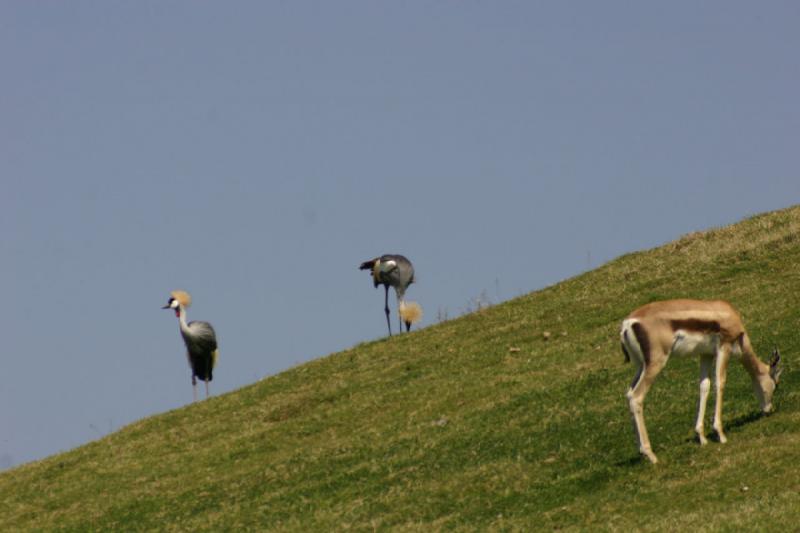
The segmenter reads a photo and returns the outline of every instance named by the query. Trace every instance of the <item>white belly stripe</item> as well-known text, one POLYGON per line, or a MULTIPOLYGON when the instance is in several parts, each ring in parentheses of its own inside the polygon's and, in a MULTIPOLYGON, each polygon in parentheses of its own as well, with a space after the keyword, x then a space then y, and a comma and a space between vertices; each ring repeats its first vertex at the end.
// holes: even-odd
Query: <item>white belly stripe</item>
POLYGON ((692 355, 696 356, 703 355, 716 355, 719 344, 719 334, 707 334, 682 330, 675 331, 673 344, 670 353, 672 355, 679 356, 692 355))

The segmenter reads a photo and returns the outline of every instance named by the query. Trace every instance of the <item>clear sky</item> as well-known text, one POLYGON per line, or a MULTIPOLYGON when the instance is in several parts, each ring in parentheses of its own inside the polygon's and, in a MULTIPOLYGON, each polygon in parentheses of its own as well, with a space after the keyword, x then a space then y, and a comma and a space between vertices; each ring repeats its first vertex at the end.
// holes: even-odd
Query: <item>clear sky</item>
POLYGON ((187 289, 195 298, 188 319, 209 320, 217 329, 221 354, 211 392, 223 394, 313 358, 385 335, 382 295, 357 265, 382 253, 405 253, 415 264, 418 281, 406 294, 425 308, 424 326, 461 314, 482 297, 495 303, 557 282, 630 251, 655 246, 685 234, 800 202, 800 3, 794 1, 624 2, 554 1, 319 2, 101 1, 5 1, 0 8, 0 469, 74 447, 138 419, 191 402, 190 375, 174 314, 161 310, 173 288, 187 289))

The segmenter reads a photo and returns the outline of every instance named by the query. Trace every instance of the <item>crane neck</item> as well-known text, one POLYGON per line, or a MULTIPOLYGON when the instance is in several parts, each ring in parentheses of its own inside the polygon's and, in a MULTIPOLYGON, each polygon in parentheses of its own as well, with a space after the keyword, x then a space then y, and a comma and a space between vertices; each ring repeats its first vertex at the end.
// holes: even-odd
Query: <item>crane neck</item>
POLYGON ((179 321, 180 329, 183 331, 188 331, 188 327, 186 317, 186 312, 185 308, 180 304, 177 309, 177 313, 179 321))

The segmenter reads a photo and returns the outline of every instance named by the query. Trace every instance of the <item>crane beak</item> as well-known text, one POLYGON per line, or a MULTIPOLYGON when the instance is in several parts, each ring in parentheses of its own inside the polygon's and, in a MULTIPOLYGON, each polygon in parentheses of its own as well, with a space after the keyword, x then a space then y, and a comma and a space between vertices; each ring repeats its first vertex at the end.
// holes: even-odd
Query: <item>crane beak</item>
POLYGON ((161 309, 170 309, 170 305, 168 304, 166 305, 161 307, 161 309))

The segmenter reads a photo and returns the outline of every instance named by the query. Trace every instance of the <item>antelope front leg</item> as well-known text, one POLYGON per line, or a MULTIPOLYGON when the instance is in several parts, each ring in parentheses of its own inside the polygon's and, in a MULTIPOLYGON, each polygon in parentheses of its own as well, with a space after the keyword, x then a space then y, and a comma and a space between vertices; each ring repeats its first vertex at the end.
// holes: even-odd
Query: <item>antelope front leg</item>
POLYGON ((697 418, 695 427, 695 431, 701 445, 706 445, 708 441, 705 435, 704 424, 707 402, 711 386, 710 373, 711 365, 714 359, 713 356, 702 356, 700 360, 699 400, 697 418))
POLYGON ((727 348, 720 348, 717 353, 716 362, 715 389, 715 414, 713 424, 715 430, 721 443, 728 442, 723 430, 722 415, 723 392, 726 382, 726 378, 727 368, 730 356, 730 350, 727 348))

